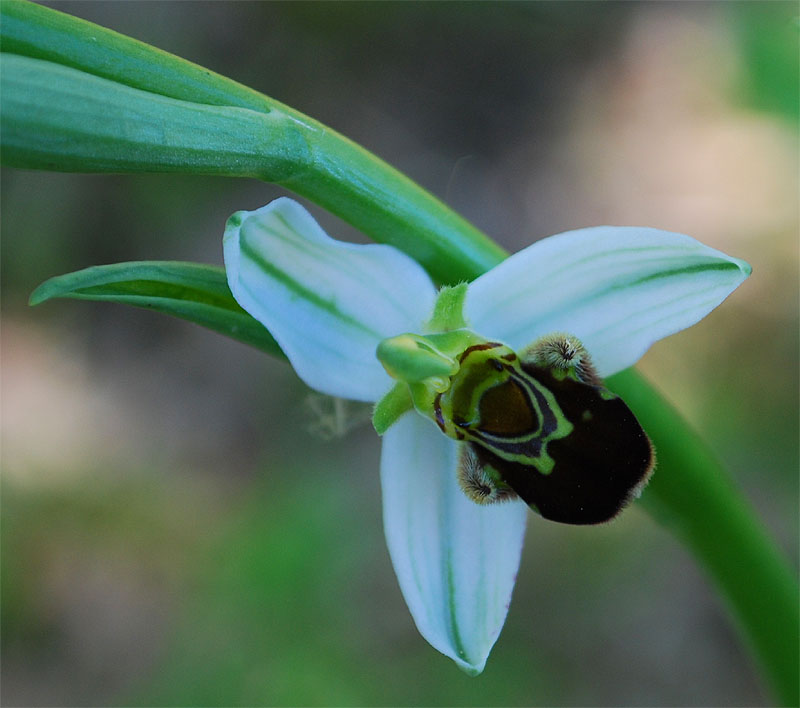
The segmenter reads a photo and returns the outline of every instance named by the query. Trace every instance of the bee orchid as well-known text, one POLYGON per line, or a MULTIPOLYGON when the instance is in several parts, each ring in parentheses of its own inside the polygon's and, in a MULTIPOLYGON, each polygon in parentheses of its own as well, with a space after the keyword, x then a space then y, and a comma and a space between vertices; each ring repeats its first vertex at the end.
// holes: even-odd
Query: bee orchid
POLYGON ((383 438, 380 468, 386 540, 400 587, 419 631, 430 644, 473 675, 481 672, 505 621, 518 568, 529 508, 554 521, 586 524, 609 520, 640 493, 654 466, 654 453, 646 434, 624 402, 603 386, 601 379, 633 365, 655 341, 696 323, 724 300, 750 274, 750 266, 684 235, 647 228, 619 227, 586 228, 543 239, 517 253, 472 282, 438 289, 420 265, 391 245, 354 245, 329 238, 302 205, 283 197, 258 210, 236 212, 229 220, 223 238, 228 284, 238 304, 270 331, 305 384, 328 395, 375 403, 373 423, 383 438))

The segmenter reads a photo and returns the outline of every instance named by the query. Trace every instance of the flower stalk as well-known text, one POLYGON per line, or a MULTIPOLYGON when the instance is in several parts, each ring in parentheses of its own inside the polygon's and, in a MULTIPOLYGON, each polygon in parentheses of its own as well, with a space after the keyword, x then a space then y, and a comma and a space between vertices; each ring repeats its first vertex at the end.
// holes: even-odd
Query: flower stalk
POLYGON ((234 81, 124 35, 25 0, 5 0, 0 5, 0 38, 3 53, 2 92, 3 163, 10 166, 73 172, 167 172, 256 178, 279 184, 336 214, 375 240, 396 246, 420 262, 439 284, 472 279, 505 256, 500 247, 417 184, 352 141, 290 107, 234 81))
POLYGON ((750 504, 735 486, 715 455, 679 413, 635 370, 627 370, 609 378, 606 384, 626 400, 652 438, 658 454, 658 468, 640 502, 655 518, 684 542, 715 583, 747 644, 784 705, 798 705, 798 669, 800 662, 798 592, 796 575, 755 515, 750 504))

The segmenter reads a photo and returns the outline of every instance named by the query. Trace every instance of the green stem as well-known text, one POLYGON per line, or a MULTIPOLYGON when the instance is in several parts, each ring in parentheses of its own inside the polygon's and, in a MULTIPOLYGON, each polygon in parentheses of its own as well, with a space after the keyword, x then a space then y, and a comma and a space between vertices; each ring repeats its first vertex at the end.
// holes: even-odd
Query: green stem
POLYGON ((423 265, 437 282, 472 278, 505 256, 499 246, 421 187, 364 149, 329 128, 275 100, 189 62, 112 31, 56 11, 20 0, 5 0, 0 6, 3 59, 3 163, 11 166, 77 172, 176 172, 260 178, 283 186, 333 212, 373 239, 400 247, 423 265), (28 61, 9 62, 8 55, 24 56, 28 61))
POLYGON ((629 370, 609 378, 607 385, 623 397, 652 438, 657 454, 657 469, 640 502, 660 521, 682 539, 714 579, 746 641, 784 704, 796 707, 800 701, 798 669, 800 665, 800 615, 796 577, 742 495, 734 486, 717 459, 676 410, 636 372, 629 370))
MULTIPOLYGON (((470 280, 502 261, 506 252, 432 196, 362 148, 302 114, 237 83, 117 33, 30 3, 7 0, 0 4, 3 51, 18 56, 3 65, 2 141, 4 163, 28 168, 102 172, 169 171, 254 177, 278 183, 322 205, 376 240, 400 247, 423 265, 439 283, 470 280)), ((655 390, 632 372, 622 372, 611 381, 641 419, 658 449, 659 468, 642 502, 685 541, 716 582, 746 640, 785 705, 798 705, 798 592, 796 578, 742 496, 730 484, 712 454, 655 390)))

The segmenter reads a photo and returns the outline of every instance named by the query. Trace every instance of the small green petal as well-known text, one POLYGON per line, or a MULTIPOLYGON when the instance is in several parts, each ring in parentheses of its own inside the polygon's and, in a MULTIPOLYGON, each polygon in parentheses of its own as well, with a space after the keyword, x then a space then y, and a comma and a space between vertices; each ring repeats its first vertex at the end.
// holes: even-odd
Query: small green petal
POLYGON ((432 377, 449 377, 457 371, 458 365, 456 361, 439 350, 423 336, 412 334, 403 334, 398 336, 386 339, 380 342, 377 349, 377 356, 389 375, 398 380, 410 383, 418 383, 432 377))
POLYGON ((413 404, 408 387, 403 383, 398 383, 377 403, 374 409, 372 422, 377 434, 382 435, 404 414, 413 408, 413 404))
POLYGON ((442 288, 439 293, 436 302, 433 315, 427 326, 427 331, 432 333, 449 331, 468 327, 463 315, 463 306, 468 287, 468 283, 461 283, 455 286, 442 288))

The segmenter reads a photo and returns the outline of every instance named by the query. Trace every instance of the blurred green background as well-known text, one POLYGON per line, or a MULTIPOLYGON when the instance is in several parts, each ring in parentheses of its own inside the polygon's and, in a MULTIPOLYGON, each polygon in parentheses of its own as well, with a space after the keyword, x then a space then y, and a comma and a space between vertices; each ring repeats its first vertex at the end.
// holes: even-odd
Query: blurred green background
MULTIPOLYGON (((378 477, 379 444, 364 409, 350 403, 337 423, 350 431, 330 439, 331 401, 311 395, 287 365, 191 325, 135 309, 64 301, 29 310, 26 297, 44 278, 90 265, 136 259, 177 259, 221 263, 222 226, 232 211, 259 207, 282 192, 259 182, 190 177, 61 175, 7 170, 2 175, 2 695, 4 705, 762 705, 770 702, 712 586, 676 540, 635 506, 611 525, 587 529, 556 525, 531 515, 521 569, 505 629, 481 678, 469 678, 420 638, 400 595, 383 540, 378 477)), ((56 8, 119 30, 235 78, 329 124, 408 173, 512 251, 551 233, 596 224, 637 224, 684 232, 752 263, 755 273, 722 307, 697 326, 655 346, 639 366, 711 443, 794 563, 798 552, 798 35, 795 3, 385 3, 59 2, 56 8)), ((324 226, 338 237, 362 238, 334 217, 314 208, 324 226)))

